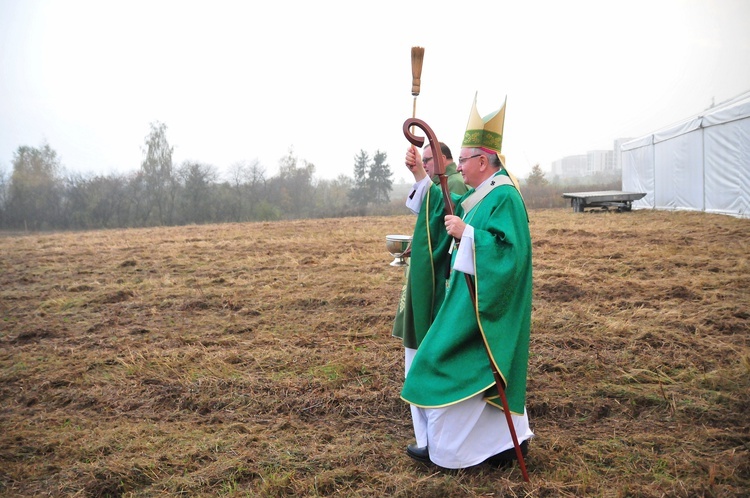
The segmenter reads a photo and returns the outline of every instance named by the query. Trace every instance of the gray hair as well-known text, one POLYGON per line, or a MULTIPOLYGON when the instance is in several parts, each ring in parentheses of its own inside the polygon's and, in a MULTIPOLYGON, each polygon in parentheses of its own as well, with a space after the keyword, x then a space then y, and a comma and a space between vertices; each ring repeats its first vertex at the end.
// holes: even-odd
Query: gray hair
POLYGON ((488 160, 489 165, 495 168, 501 169, 505 168, 497 153, 488 153, 487 151, 477 147, 469 149, 471 150, 471 155, 480 154, 485 156, 488 160))

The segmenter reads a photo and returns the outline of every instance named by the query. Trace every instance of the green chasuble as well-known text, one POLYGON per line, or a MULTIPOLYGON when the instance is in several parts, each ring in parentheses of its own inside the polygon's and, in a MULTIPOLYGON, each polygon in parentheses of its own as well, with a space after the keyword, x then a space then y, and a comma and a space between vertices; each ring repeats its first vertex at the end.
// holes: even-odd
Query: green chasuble
MULTIPOLYGON (((445 281, 449 272, 449 255, 447 251, 451 239, 444 229, 442 191, 433 187, 427 191, 420 209, 412 238, 412 253, 409 264, 404 272, 406 276, 392 330, 392 336, 402 339, 404 347, 416 349, 432 323, 445 295, 445 281), (431 197, 437 201, 430 201, 431 197)), ((453 161, 446 165, 447 182, 454 203, 468 190, 453 161)), ((439 183, 439 177, 432 178, 433 183, 439 183)))
MULTIPOLYGON (((406 280, 402 290, 399 304, 391 335, 402 339, 404 347, 416 349, 425 335, 442 303, 445 293, 445 282, 449 269, 449 258, 448 249, 451 238, 445 231, 442 192, 439 187, 432 185, 425 195, 417 219, 412 239, 411 257, 406 272, 406 280)), ((459 198, 455 196, 454 202, 459 198)))
MULTIPOLYGON (((454 404, 482 392, 486 401, 502 408, 484 343, 489 346, 492 358, 506 386, 505 392, 511 412, 522 415, 525 406, 527 366, 531 320, 532 272, 531 244, 527 214, 520 193, 511 185, 502 185, 493 189, 465 214, 462 205, 476 192, 472 189, 460 199, 455 212, 474 228, 474 251, 475 273, 472 279, 478 306, 473 306, 464 274, 458 271, 451 272, 444 301, 433 322, 420 344, 404 383, 401 396, 408 403, 427 408, 437 408, 454 404)), ((442 198, 434 194, 440 187, 432 186, 432 200, 442 205, 442 198)), ((431 209, 434 218, 443 219, 438 209, 431 209)), ((498 175, 508 175, 503 170, 498 175)))

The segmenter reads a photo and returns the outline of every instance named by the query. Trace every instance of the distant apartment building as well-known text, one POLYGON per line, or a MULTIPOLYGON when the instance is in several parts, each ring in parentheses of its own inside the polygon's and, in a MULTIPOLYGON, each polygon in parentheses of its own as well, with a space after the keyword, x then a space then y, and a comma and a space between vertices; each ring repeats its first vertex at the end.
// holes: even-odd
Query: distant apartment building
POLYGON ((566 156, 551 163, 551 176, 560 180, 568 180, 585 178, 601 174, 616 176, 621 174, 621 155, 620 146, 631 139, 628 138, 622 138, 614 141, 613 150, 593 150, 589 151, 585 154, 566 156))
POLYGON ((597 173, 611 173, 614 169, 613 150, 593 150, 586 153, 586 159, 587 175, 593 175, 597 173))
POLYGON ((583 154, 578 154, 580 155, 567 156, 552 162, 552 176, 562 178, 572 178, 584 176, 587 174, 587 156, 583 154))

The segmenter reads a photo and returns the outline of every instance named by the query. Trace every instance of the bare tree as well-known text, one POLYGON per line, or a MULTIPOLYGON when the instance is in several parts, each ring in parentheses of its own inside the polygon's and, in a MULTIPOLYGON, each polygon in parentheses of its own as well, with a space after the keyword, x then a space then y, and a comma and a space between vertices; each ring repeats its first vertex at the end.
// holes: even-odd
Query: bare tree
POLYGON ((36 230, 47 227, 55 226, 59 221, 62 188, 60 182, 61 165, 57 153, 45 142, 40 148, 25 146, 19 147, 15 153, 12 161, 13 169, 9 191, 8 211, 14 225, 36 230))
POLYGON ((184 161, 180 167, 177 174, 180 182, 181 190, 180 214, 184 222, 191 223, 199 223, 210 221, 212 217, 210 211, 212 187, 219 176, 214 166, 192 161, 184 161))
POLYGON ((532 167, 532 171, 527 179, 527 184, 531 186, 544 186, 549 184, 549 181, 545 178, 545 174, 538 163, 532 167))
POLYGON ((229 176, 232 192, 231 201, 232 207, 231 212, 233 221, 242 221, 256 219, 263 205, 267 200, 265 169, 261 165, 259 161, 256 159, 249 163, 243 161, 232 164, 229 169, 229 176))
POLYGON ((150 124, 151 129, 146 138, 144 150, 144 158, 141 164, 141 170, 144 175, 146 199, 146 207, 143 222, 147 224, 155 206, 158 212, 158 224, 171 224, 174 205, 174 199, 176 192, 176 181, 173 174, 172 156, 173 148, 169 146, 166 136, 166 124, 155 122, 150 124))
POLYGON ((351 209, 348 195, 352 188, 354 183, 350 177, 342 174, 333 180, 321 180, 317 182, 315 190, 315 217, 339 217, 353 214, 353 210, 351 209))
POLYGON ((298 161, 291 146, 287 155, 280 160, 279 169, 278 184, 275 189, 278 193, 278 198, 282 212, 294 218, 302 218, 311 216, 313 203, 314 183, 313 185, 315 166, 305 160, 303 166, 298 166, 298 161))
POLYGON ((9 178, 6 170, 4 166, 0 165, 0 227, 6 226, 6 212, 8 203, 9 187, 9 178))

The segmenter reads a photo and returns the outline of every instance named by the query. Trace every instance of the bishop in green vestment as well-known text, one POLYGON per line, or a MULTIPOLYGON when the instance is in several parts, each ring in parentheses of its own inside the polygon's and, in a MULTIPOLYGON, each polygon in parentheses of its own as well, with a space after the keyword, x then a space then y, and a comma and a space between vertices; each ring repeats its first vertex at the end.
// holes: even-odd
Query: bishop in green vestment
POLYGON ((449 244, 445 253, 432 255, 433 263, 441 257, 449 259, 450 275, 447 279, 444 299, 415 352, 400 397, 411 405, 417 444, 407 446, 407 453, 419 461, 430 461, 446 468, 464 468, 492 458, 503 457, 514 447, 508 426, 504 417, 491 362, 500 374, 510 410, 513 425, 524 453, 524 443, 533 436, 525 409, 526 383, 531 321, 532 275, 531 243, 527 212, 516 181, 505 168, 504 157, 500 154, 506 105, 485 118, 478 116, 475 99, 458 161, 458 170, 471 189, 456 202, 454 215, 445 215, 440 188, 426 181, 426 171, 412 168, 424 199, 431 199, 430 208, 424 212, 425 224, 439 230, 438 222, 456 243, 449 244))
MULTIPOLYGON (((497 187, 490 180, 485 188, 490 189, 481 200, 467 210, 465 204, 480 193, 473 189, 457 203, 456 216, 474 228, 473 249, 474 274, 471 281, 478 301, 474 307, 464 273, 460 271, 451 272, 444 301, 431 326, 420 343, 402 390, 402 398, 409 403, 423 407, 447 406, 482 392, 488 402, 501 406, 484 344, 489 346, 492 357, 506 385, 506 395, 512 412, 523 414, 525 401, 531 310, 532 279, 531 246, 527 215, 522 198, 504 171, 494 174, 497 187)), ((432 186, 428 195, 442 207, 442 199, 439 187, 432 186)), ((432 216, 442 221, 443 215, 432 216)))

